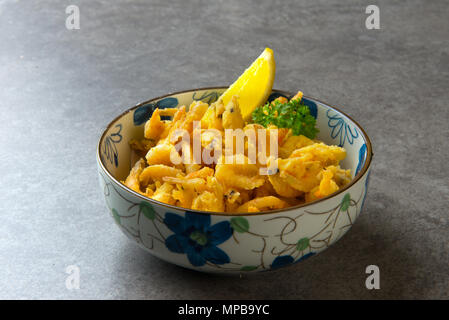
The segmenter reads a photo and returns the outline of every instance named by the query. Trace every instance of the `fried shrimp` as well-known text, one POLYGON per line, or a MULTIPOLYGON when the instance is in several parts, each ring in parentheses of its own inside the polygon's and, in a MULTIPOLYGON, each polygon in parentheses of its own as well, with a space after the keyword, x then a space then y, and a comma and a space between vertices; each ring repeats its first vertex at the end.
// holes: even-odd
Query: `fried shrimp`
POLYGON ((265 177, 259 175, 259 167, 255 164, 250 164, 247 157, 241 155, 235 156, 226 159, 222 158, 216 166, 215 173, 215 177, 222 183, 227 186, 239 188, 247 190, 251 190, 255 188, 259 187, 263 185, 265 181, 265 177))
MULTIPOLYGON (((302 131, 295 127, 282 125, 293 119, 291 108, 297 106, 302 97, 302 91, 290 100, 280 96, 257 112, 257 120, 244 122, 238 96, 233 96, 225 106, 221 98, 211 104, 200 101, 193 101, 188 108, 181 106, 177 108, 155 109, 144 125, 142 140, 130 139, 129 144, 139 158, 130 171, 127 177, 122 183, 127 187, 154 200, 192 210, 232 213, 255 213, 263 211, 280 209, 317 200, 336 192, 351 181, 351 171, 340 168, 340 162, 347 156, 344 148, 323 143, 309 133, 319 131, 313 129, 314 117, 304 117, 302 122, 295 122, 308 130, 302 131)), ((299 114, 293 114, 297 120, 299 114)), ((306 114, 305 108, 300 111, 306 114)))
POLYGON ((288 206, 288 203, 276 197, 272 196, 265 196, 267 197, 262 197, 253 199, 245 203, 244 204, 237 208, 237 212, 250 212, 249 209, 254 210, 258 210, 256 211, 251 211, 253 212, 257 212, 261 211, 279 209, 284 208, 288 206))

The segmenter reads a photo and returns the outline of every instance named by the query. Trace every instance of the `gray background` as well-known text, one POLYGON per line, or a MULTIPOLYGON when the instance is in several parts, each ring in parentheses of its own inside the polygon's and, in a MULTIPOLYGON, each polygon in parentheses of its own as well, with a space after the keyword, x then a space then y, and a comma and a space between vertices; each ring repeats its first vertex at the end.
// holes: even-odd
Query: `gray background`
POLYGON ((265 298, 280 299, 339 298, 449 298, 448 250, 449 94, 449 4, 447 0, 421 1, 239 1, 110 1, 0 1, 0 182, 0 298, 68 298, 109 299, 154 298, 221 299, 265 298), (198 87, 230 84, 266 46, 274 50, 277 63, 275 88, 294 91, 300 89, 309 95, 340 107, 366 129, 374 145, 374 163, 365 210, 351 231, 331 249, 303 263, 274 272, 240 277, 212 276, 189 271, 158 260, 137 247, 122 234, 108 215, 98 184, 95 159, 96 143, 103 129, 112 118, 136 103, 168 92, 198 87), (378 4, 381 11, 381 30, 366 30, 365 9, 368 4, 378 4), (381 290, 365 289, 365 267, 371 264, 379 265, 381 273, 381 290), (81 12, 81 30, 65 29, 65 7, 70 4, 78 5, 81 12), (78 265, 81 271, 81 290, 68 291, 65 286, 67 265, 78 265))

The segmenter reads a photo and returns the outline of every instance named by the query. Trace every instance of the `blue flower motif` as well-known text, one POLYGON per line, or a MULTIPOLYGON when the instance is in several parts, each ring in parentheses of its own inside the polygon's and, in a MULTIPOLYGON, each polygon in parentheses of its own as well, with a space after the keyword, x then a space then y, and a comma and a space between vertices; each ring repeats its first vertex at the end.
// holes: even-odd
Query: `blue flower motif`
POLYGON ((304 255, 296 261, 294 261, 294 259, 292 256, 288 255, 279 256, 275 258, 271 265, 272 270, 273 269, 277 269, 288 265, 295 264, 308 258, 311 256, 315 255, 315 253, 314 252, 310 252, 304 255))
POLYGON ((359 150, 359 161, 356 170, 355 175, 359 174, 358 173, 362 168, 364 164, 367 150, 366 144, 364 143, 359 150))
POLYGON ((343 117, 336 113, 332 116, 330 112, 330 108, 326 113, 328 119, 328 127, 332 128, 331 137, 334 139, 339 138, 339 147, 343 147, 346 141, 352 145, 354 141, 354 139, 358 138, 359 134, 356 128, 351 129, 350 125, 347 124, 343 117))
POLYGON ((272 270, 273 269, 277 269, 291 264, 294 262, 294 258, 292 256, 288 255, 283 255, 285 256, 279 256, 275 258, 271 265, 272 270))
POLYGON ((165 240, 166 247, 171 251, 176 253, 187 254, 187 258, 193 266, 203 266, 208 261, 214 264, 225 264, 230 262, 230 258, 224 251, 217 247, 220 244, 225 242, 232 236, 233 230, 229 222, 225 220, 214 225, 211 225, 211 219, 210 215, 202 215, 186 211, 185 217, 172 213, 165 213, 164 222, 169 229, 175 233, 165 240))
POLYGON ((366 200, 368 184, 369 184, 369 180, 371 171, 372 170, 368 171, 366 180, 365 181, 365 188, 362 202, 360 208, 361 211, 364 206, 365 200, 366 200))
POLYGON ((200 96, 195 95, 199 92, 194 92, 192 96, 192 100, 197 101, 202 101, 208 104, 210 104, 218 100, 218 99, 221 94, 219 96, 218 92, 214 91, 209 92, 207 91, 200 96))
POLYGON ((370 176, 371 171, 370 169, 367 175, 367 177, 365 181, 365 189, 366 189, 368 188, 370 176))
MULTIPOLYGON (((133 116, 134 124, 136 125, 140 125, 147 121, 151 116, 156 108, 162 109, 169 108, 174 108, 178 105, 178 101, 177 98, 170 97, 159 100, 155 103, 149 103, 138 107, 134 112, 133 116)), ((164 117, 161 118, 165 119, 164 117)))
POLYGON ((122 131, 122 124, 117 124, 116 126, 115 124, 116 131, 105 137, 104 143, 103 144, 102 153, 111 164, 115 164, 116 168, 118 165, 118 152, 116 144, 120 143, 122 140, 121 129, 122 131))

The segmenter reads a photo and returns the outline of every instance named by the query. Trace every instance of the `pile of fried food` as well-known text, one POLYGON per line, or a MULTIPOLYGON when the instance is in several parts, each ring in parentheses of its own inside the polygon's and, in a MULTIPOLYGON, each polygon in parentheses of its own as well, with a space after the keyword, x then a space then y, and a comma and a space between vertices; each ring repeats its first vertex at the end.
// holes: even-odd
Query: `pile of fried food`
MULTIPOLYGON (((168 204, 194 210, 232 213, 259 212, 284 208, 312 201, 332 194, 351 180, 350 170, 341 169, 338 163, 346 157, 346 151, 340 147, 327 145, 318 140, 312 140, 302 135, 294 136, 291 129, 270 126, 266 127, 253 123, 245 123, 241 115, 237 97, 233 97, 226 107, 220 99, 210 105, 200 101, 194 101, 186 112, 186 106, 168 109, 156 109, 144 127, 144 139, 130 141, 131 148, 141 157, 136 163, 123 183, 133 190, 149 198, 168 204), (268 175, 260 175, 261 163, 250 163, 247 157, 248 143, 245 144, 244 154, 234 154, 235 158, 243 158, 244 163, 231 163, 223 161, 225 153, 225 129, 239 129, 246 130, 262 129, 267 131, 266 138, 270 137, 269 130, 278 130, 278 158, 270 161, 277 161, 277 170, 268 175), (217 163, 209 164, 195 162, 174 164, 170 157, 177 139, 172 137, 177 129, 183 129, 194 135, 193 121, 200 121, 201 148, 207 148, 215 142, 214 137, 208 134, 207 129, 216 129, 222 134, 223 154, 217 163), (161 120, 168 115, 172 120, 161 120)), ((281 101, 288 100, 280 96, 281 101)))

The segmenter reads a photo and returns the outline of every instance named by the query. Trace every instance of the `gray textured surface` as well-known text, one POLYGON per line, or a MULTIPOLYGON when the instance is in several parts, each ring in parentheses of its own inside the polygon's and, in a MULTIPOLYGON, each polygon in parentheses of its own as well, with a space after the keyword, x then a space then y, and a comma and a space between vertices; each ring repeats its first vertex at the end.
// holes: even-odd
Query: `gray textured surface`
POLYGON ((0 3, 0 177, 0 267, 0 298, 177 298, 198 299, 261 298, 284 299, 319 298, 449 298, 448 250, 449 112, 449 5, 447 0, 424 1, 371 1, 381 8, 381 30, 365 30, 365 1, 238 1, 184 1, 170 4, 166 1, 4 1, 0 3), (306 94, 341 107, 365 127, 374 145, 374 164, 365 210, 351 231, 331 249, 305 262, 284 270, 239 278, 204 275, 169 265, 147 254, 126 239, 108 216, 98 185, 95 160, 96 143, 103 127, 116 115, 135 103, 175 90, 231 83, 266 46, 274 48, 277 62, 276 88, 291 90, 302 89, 306 94), (70 4, 78 4, 81 11, 81 30, 70 31, 65 28, 65 7, 70 4), (377 264, 381 272, 381 290, 370 291, 365 288, 365 266, 377 264), (79 265, 81 272, 81 290, 69 291, 65 286, 67 265, 79 265))

